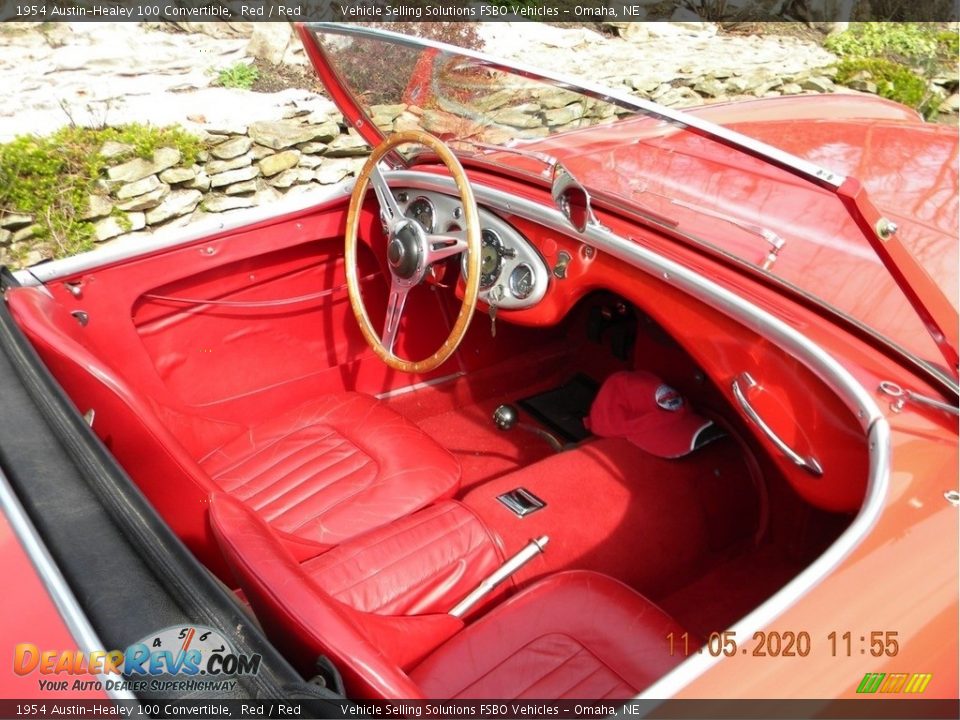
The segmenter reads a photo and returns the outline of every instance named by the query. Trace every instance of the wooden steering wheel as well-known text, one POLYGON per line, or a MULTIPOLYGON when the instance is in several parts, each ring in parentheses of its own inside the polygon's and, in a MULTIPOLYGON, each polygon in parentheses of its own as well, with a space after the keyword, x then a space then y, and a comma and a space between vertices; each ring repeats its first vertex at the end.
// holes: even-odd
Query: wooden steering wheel
POLYGON ((350 304, 364 337, 377 356, 392 368, 409 373, 424 373, 437 368, 451 356, 463 339, 476 307, 479 290, 480 264, 480 231, 477 206, 465 172, 453 152, 438 138, 419 130, 409 130, 390 135, 374 149, 358 175, 352 194, 346 222, 345 255, 346 275, 350 304), (456 183, 462 205, 461 230, 438 234, 426 232, 419 223, 403 215, 378 166, 381 159, 400 144, 419 143, 434 151, 445 165, 456 183), (408 292, 424 280, 432 264, 463 252, 467 253, 466 287, 458 316, 448 336, 438 350, 425 359, 414 361, 398 357, 393 350, 408 292), (390 289, 383 332, 379 336, 373 327, 364 305, 358 280, 357 257, 358 225, 368 185, 372 185, 380 206, 380 217, 387 239, 387 264, 390 275, 390 289))

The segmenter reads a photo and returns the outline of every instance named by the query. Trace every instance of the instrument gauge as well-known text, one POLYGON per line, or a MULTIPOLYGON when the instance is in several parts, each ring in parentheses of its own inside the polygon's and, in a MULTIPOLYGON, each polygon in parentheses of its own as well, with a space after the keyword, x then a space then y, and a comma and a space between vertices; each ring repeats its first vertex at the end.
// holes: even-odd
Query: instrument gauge
MULTIPOLYGON (((481 233, 480 264, 480 289, 487 289, 495 283, 500 274, 502 267, 502 259, 505 253, 500 236, 492 230, 484 228, 481 233)), ((463 256, 463 272, 466 277, 466 252, 463 256)))
POLYGON ((513 296, 521 300, 528 298, 533 292, 535 284, 535 274, 533 268, 528 264, 524 262, 517 265, 510 274, 508 281, 508 288, 513 296))
POLYGON ((413 220, 419 224, 427 234, 432 234, 435 228, 436 212, 433 203, 425 197, 422 196, 415 199, 407 208, 405 214, 406 217, 413 220))

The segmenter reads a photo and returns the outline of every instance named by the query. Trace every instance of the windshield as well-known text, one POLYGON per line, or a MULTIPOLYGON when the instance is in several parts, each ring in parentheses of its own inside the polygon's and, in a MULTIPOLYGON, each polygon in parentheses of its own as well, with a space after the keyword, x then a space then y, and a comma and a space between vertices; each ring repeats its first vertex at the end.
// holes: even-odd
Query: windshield
MULTIPOLYGON (((509 73, 472 58, 431 49, 387 43, 378 38, 320 35, 320 44, 348 89, 364 112, 382 133, 412 129, 422 129, 441 138, 464 153, 488 154, 505 150, 513 156, 528 156, 539 161, 526 169, 548 176, 556 159, 545 153, 538 153, 532 144, 550 136, 600 124, 608 124, 635 111, 567 89, 509 73)), ((400 151, 407 158, 425 149, 411 144, 400 151)))
MULTIPOLYGON (((601 205, 642 214, 773 275, 881 335, 914 356, 942 366, 940 352, 923 323, 834 190, 844 179, 842 172, 856 171, 863 149, 828 135, 812 137, 808 126, 739 121, 756 138, 765 158, 731 145, 718 126, 705 133, 698 118, 668 110, 660 114, 651 104, 615 92, 537 77, 534 70, 519 71, 474 54, 395 35, 349 34, 314 30, 317 42, 345 91, 378 133, 365 132, 369 141, 391 132, 420 128, 441 138, 464 156, 472 156, 539 180, 549 177, 554 163, 560 162, 592 193, 601 205), (806 158, 797 150, 797 133, 806 138, 806 158), (825 171, 811 161, 833 165, 825 171)), ((892 212, 904 238, 916 244, 930 275, 947 278, 946 294, 957 307, 957 242, 941 225, 956 227, 956 179, 952 191, 923 196, 923 188, 913 188, 922 212, 936 214, 937 222, 916 223, 892 212)), ((407 162, 424 149, 413 145, 400 148, 407 162)))

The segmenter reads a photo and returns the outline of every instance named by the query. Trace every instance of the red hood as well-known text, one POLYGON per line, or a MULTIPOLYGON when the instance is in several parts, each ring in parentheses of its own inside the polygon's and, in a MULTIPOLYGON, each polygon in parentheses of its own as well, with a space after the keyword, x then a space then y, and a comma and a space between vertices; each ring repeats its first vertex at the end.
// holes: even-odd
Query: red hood
MULTIPOLYGON (((922 358, 938 358, 938 347, 836 193, 816 186, 770 164, 691 133, 673 133, 642 140, 658 123, 639 117, 604 129, 590 128, 523 146, 556 156, 583 184, 635 202, 679 222, 680 227, 743 259, 759 264, 770 248, 760 236, 668 201, 667 197, 774 231, 786 242, 771 272, 870 326, 922 358)), ((956 312, 958 305, 958 142, 955 128, 918 123, 912 112, 896 104, 870 98, 839 95, 767 100, 708 106, 695 113, 844 175, 858 178, 882 215, 898 224, 897 236, 935 282, 956 312), (814 119, 813 113, 832 115, 832 119, 814 119)))

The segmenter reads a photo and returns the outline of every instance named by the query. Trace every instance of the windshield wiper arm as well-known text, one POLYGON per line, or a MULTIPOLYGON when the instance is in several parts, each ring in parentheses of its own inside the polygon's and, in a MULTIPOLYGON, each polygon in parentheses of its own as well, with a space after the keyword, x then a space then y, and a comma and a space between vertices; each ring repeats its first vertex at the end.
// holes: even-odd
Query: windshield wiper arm
POLYGON ((766 271, 770 270, 778 258, 780 252, 786 245, 786 240, 772 230, 763 226, 743 220, 719 211, 703 207, 696 204, 681 200, 650 190, 641 182, 633 182, 634 192, 649 193, 667 200, 672 204, 691 210, 699 214, 714 218, 734 225, 739 228, 762 238, 769 244, 770 248, 760 267, 766 271))
POLYGON ((780 252, 786 244, 785 240, 774 231, 762 226, 746 221, 737 218, 718 211, 706 208, 682 200, 670 199, 671 203, 694 211, 701 214, 718 219, 736 226, 746 231, 761 237, 770 245, 770 249, 761 266, 762 270, 770 270, 778 258, 780 252))

